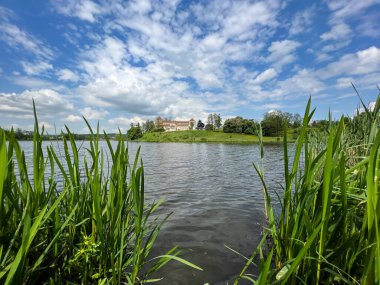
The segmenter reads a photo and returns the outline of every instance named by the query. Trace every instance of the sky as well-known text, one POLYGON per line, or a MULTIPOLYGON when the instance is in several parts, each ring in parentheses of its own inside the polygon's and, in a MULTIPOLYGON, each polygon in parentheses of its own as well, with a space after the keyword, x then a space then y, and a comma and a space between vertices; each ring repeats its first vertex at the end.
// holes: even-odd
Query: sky
POLYGON ((32 102, 34 98, 40 122, 50 134, 66 125, 79 134, 88 132, 81 116, 85 116, 93 125, 100 121, 100 127, 108 132, 125 131, 134 123, 153 120, 158 116, 174 119, 206 119, 209 113, 219 113, 223 119, 240 116, 251 119, 261 119, 264 113, 274 109, 303 115, 308 98, 312 96, 312 105, 317 108, 314 119, 328 118, 329 109, 335 119, 344 114, 351 116, 360 103, 350 83, 354 83, 365 103, 376 100, 380 83, 380 0, 341 0, 321 1, 269 0, 261 1, 239 0, 190 1, 170 0, 138 0, 134 1, 110 0, 56 0, 46 1, 0 0, 0 127, 33 129, 32 102))

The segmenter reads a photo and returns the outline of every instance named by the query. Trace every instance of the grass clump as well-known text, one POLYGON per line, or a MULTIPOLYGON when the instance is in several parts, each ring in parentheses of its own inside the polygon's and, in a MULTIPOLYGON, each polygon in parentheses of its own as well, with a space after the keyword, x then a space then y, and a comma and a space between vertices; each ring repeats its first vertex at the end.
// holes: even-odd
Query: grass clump
POLYGON ((70 130, 66 128, 66 134, 62 134, 63 156, 58 155, 52 145, 48 147, 46 157, 42 146, 43 128, 40 133, 36 114, 33 144, 33 164, 31 168, 26 162, 25 156, 12 131, 7 139, 4 131, 0 130, 0 284, 137 284, 149 281, 149 275, 163 266, 170 260, 174 259, 196 268, 201 269, 178 257, 179 252, 175 247, 165 255, 154 258, 150 258, 150 251, 164 221, 151 216, 161 203, 145 204, 144 181, 144 168, 138 152, 134 160, 130 160, 127 148, 121 136, 115 148, 105 134, 111 160, 109 171, 105 167, 105 152, 99 148, 99 125, 95 133, 87 122, 91 135, 87 154, 83 158, 79 154, 79 149, 70 130), (57 177, 64 180, 59 182, 57 177))
MULTIPOLYGON (((380 168, 379 161, 380 133, 379 129, 380 119, 380 95, 372 111, 364 106, 365 112, 345 123, 343 116, 337 125, 331 122, 327 133, 314 132, 308 127, 314 112, 310 110, 310 99, 307 106, 300 134, 294 146, 293 162, 290 162, 289 147, 287 143, 287 131, 284 132, 284 168, 285 178, 281 203, 281 212, 275 217, 270 195, 265 182, 264 171, 258 165, 254 165, 264 187, 267 222, 262 242, 258 246, 235 282, 236 285, 243 278, 259 284, 380 284, 380 204, 379 181, 380 168), (259 276, 248 275, 247 270, 258 259, 259 276)), ((262 150, 262 160, 265 155, 262 150)))

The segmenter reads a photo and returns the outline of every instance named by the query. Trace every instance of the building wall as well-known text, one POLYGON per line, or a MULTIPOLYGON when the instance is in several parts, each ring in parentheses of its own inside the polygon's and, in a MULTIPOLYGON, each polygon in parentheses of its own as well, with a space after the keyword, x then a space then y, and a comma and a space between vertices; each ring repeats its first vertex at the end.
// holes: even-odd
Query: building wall
POLYGON ((188 121, 175 121, 163 120, 162 118, 158 117, 156 120, 156 127, 159 128, 164 128, 166 132, 167 131, 182 131, 189 130, 191 125, 191 123, 195 124, 195 121, 192 119, 188 121))

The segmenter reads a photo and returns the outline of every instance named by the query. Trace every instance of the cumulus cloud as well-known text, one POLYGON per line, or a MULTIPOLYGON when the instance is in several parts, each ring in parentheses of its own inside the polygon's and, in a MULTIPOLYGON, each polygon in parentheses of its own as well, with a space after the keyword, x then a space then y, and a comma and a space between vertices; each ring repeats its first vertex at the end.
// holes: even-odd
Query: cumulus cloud
POLYGON ((350 27, 346 24, 344 23, 340 23, 335 25, 334 25, 329 32, 324 33, 320 36, 322 40, 326 41, 327 40, 337 40, 346 39, 346 38, 351 36, 352 35, 352 31, 350 27))
POLYGON ((51 82, 45 79, 41 79, 40 77, 30 76, 21 76, 20 77, 18 73, 15 73, 11 80, 14 84, 28 89, 47 89, 45 88, 56 90, 58 91, 64 89, 64 87, 51 82))
POLYGON ((359 51, 355 53, 349 54, 344 55, 338 60, 329 64, 324 68, 319 71, 319 76, 323 79, 346 74, 355 75, 366 74, 374 72, 379 71, 380 67, 380 48, 373 46, 367 49, 359 51))
POLYGON ((101 6, 95 2, 90 0, 64 0, 66 1, 60 0, 52 0, 51 3, 55 10, 63 15, 73 17, 77 17, 82 20, 87 21, 92 23, 96 21, 96 17, 100 15, 105 12, 105 8, 101 6))
POLYGON ((65 118, 64 121, 71 122, 71 123, 74 122, 79 122, 83 120, 84 119, 80 116, 71 114, 65 118))
POLYGON ((29 90, 19 93, 0 93, 0 109, 3 114, 5 113, 11 115, 29 115, 33 113, 32 100, 36 101, 35 102, 38 115, 45 116, 55 116, 71 110, 74 108, 73 104, 66 99, 63 95, 53 90, 49 89, 43 89, 39 90, 29 91, 29 90))
POLYGON ((314 15, 314 7, 311 7, 300 12, 296 13, 292 20, 289 30, 289 35, 294 36, 303 33, 308 32, 310 29, 314 15))
POLYGON ((21 64, 22 65, 25 72, 29 75, 40 75, 44 73, 49 70, 53 69, 53 66, 49 63, 45 61, 40 61, 42 60, 35 62, 28 62, 22 61, 21 64))
POLYGON ((333 18, 334 20, 347 18, 350 17, 354 16, 364 11, 371 6, 375 4, 379 4, 378 0, 363 0, 359 1, 353 0, 334 0, 326 2, 328 6, 333 12, 333 18))
POLYGON ((281 67, 287 64, 291 63, 296 60, 295 50, 301 45, 298 41, 290 40, 284 40, 282 41, 276 41, 272 42, 268 50, 271 54, 267 57, 267 61, 271 62, 274 66, 280 69, 281 69, 281 67))
POLYGON ((142 117, 136 116, 130 118, 126 117, 118 117, 112 118, 107 121, 108 123, 113 129, 115 131, 119 129, 123 132, 129 129, 132 123, 134 124, 138 124, 138 122, 141 126, 146 120, 145 121, 142 117))
POLYGON ((82 116, 89 120, 96 119, 94 120, 99 120, 104 118, 108 113, 108 112, 104 110, 94 109, 90 107, 86 107, 84 108, 79 110, 82 116))
POLYGON ((375 86, 379 85, 380 81, 380 72, 376 72, 357 77, 353 76, 347 77, 341 77, 336 80, 336 87, 342 89, 352 88, 352 83, 356 86, 360 86, 361 91, 362 90, 366 89, 371 90, 373 90, 374 86, 375 86))
POLYGON ((62 70, 58 70, 57 73, 58 78, 60 81, 64 81, 77 82, 79 80, 79 76, 75 73, 72 71, 68 69, 60 69, 62 70))
POLYGON ((291 96, 308 95, 315 94, 319 92, 325 88, 325 84, 320 80, 315 72, 307 69, 303 69, 298 71, 295 75, 279 82, 278 85, 281 89, 286 90, 287 94, 291 96))
MULTIPOLYGON (((0 40, 5 42, 4 46, 13 52, 25 52, 19 58, 17 67, 12 70, 3 68, 4 78, 14 85, 45 94, 43 100, 53 100, 53 110, 60 113, 61 122, 68 122, 74 125, 82 120, 81 115, 91 120, 105 120, 111 128, 128 125, 134 120, 153 118, 158 115, 179 119, 205 118, 209 112, 231 113, 245 108, 266 109, 287 106, 284 102, 324 91, 330 87, 342 93, 351 80, 367 87, 376 82, 380 68, 379 48, 375 46, 355 50, 353 35, 359 30, 376 31, 377 24, 362 20, 363 13, 377 1, 346 1, 336 0, 315 4, 310 8, 299 11, 284 8, 293 3, 276 0, 259 0, 189 1, 129 1, 51 0, 51 12, 67 17, 65 24, 56 25, 63 41, 52 47, 20 26, 11 10, 0 7, 0 40), (327 29, 320 32, 320 27, 315 28, 316 11, 327 11, 327 29), (293 14, 290 20, 283 18, 290 10, 293 14), (69 45, 70 56, 64 52, 69 45), (57 100, 49 99, 48 93, 57 100)), ((15 108, 29 97, 19 91, 11 96, 13 104, 0 104, 4 110, 15 108)))
MULTIPOLYGON (((250 42, 238 41, 234 38, 231 31, 226 32, 221 20, 220 30, 214 33, 207 34, 199 39, 185 24, 181 32, 174 32, 172 27, 176 25, 175 10, 172 6, 165 10, 157 6, 152 9, 156 12, 151 17, 144 12, 138 13, 130 12, 136 10, 136 2, 130 2, 125 9, 121 8, 117 11, 124 17, 117 17, 118 31, 126 28, 135 30, 139 34, 131 34, 126 42, 116 37, 106 36, 90 49, 84 51, 80 65, 88 76, 87 83, 80 85, 77 91, 88 105, 119 109, 132 113, 143 115, 152 115, 161 112, 177 116, 173 106, 182 106, 191 94, 187 79, 195 80, 200 89, 228 88, 225 83, 230 74, 225 69, 229 61, 244 61, 265 46, 259 43, 254 45, 250 42), (136 64, 143 61, 142 65, 136 64), (166 24, 170 20, 170 25, 166 24)), ((274 25, 274 21, 270 21, 278 12, 273 4, 261 2, 259 6, 272 16, 255 20, 247 24, 239 33, 243 34, 251 29, 256 25, 274 25)), ((223 12, 226 18, 237 19, 247 12, 237 7, 223 12)), ((253 4, 247 1, 243 1, 246 8, 253 4)), ((202 101, 193 97, 192 102, 202 101)), ((153 7, 144 4, 147 10, 153 7)), ((197 104, 205 109, 206 104, 197 104)), ((215 4, 211 9, 218 9, 215 4)), ((188 103, 186 108, 192 107, 188 103)))
POLYGON ((273 68, 269 68, 258 75, 253 81, 254 84, 260 84, 264 82, 272 79, 276 77, 277 75, 277 73, 275 69, 273 68))

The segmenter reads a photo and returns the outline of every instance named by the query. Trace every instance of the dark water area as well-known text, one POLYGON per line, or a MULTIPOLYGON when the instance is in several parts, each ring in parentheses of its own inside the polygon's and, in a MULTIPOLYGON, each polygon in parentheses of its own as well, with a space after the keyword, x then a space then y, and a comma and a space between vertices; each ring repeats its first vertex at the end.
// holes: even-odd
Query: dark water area
MULTIPOLYGON (((260 145, 211 144, 203 143, 128 143, 132 158, 141 145, 141 155, 144 163, 146 196, 148 201, 162 199, 166 200, 158 212, 162 216, 173 212, 163 227, 152 253, 152 257, 163 254, 174 246, 179 246, 182 251, 181 256, 203 268, 203 272, 195 270, 176 262, 170 262, 156 277, 165 277, 157 284, 231 284, 245 264, 245 259, 225 247, 226 245, 248 257, 260 241, 264 216, 263 187, 251 163, 260 163, 260 145)), ((282 145, 265 145, 265 158, 264 163, 266 182, 272 196, 276 198, 275 191, 280 191, 279 183, 283 182, 283 168, 282 145)), ((26 156, 31 158, 32 142, 21 142, 21 146, 26 152, 26 156)), ((107 148, 105 142, 101 142, 103 149, 107 148)), ((81 148, 87 147, 86 141, 81 148)))

